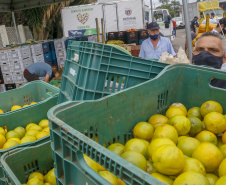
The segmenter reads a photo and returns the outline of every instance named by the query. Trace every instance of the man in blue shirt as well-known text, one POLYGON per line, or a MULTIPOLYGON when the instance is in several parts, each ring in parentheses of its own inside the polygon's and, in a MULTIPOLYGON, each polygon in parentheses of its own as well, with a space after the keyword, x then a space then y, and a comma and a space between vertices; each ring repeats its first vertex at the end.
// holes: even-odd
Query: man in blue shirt
POLYGON ((158 59, 161 57, 162 53, 166 51, 174 56, 176 55, 176 54, 171 43, 169 39, 164 37, 161 37, 159 31, 160 27, 159 26, 156 22, 151 22, 148 26, 148 32, 150 36, 151 37, 143 41, 139 55, 139 57, 147 59, 158 59))
POLYGON ((40 62, 32 64, 31 65, 27 67, 28 68, 24 70, 24 77, 27 81, 31 82, 29 81, 39 80, 39 77, 45 77, 45 79, 44 81, 48 83, 50 79, 50 77, 56 73, 57 71, 57 66, 51 66, 48 64, 44 62, 40 62))

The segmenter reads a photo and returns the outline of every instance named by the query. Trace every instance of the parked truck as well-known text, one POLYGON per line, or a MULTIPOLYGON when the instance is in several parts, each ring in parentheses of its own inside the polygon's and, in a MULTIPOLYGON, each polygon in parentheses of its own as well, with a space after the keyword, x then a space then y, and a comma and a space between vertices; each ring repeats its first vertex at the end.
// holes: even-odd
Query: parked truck
MULTIPOLYGON (((124 0, 120 1, 116 1, 101 3, 97 3, 85 5, 66 7, 61 10, 62 17, 64 37, 91 35, 96 34, 96 24, 95 19, 97 18, 100 25, 102 17, 104 19, 105 33, 112 32, 125 31, 129 29, 145 29, 146 23, 149 23, 151 20, 149 11, 149 7, 144 5, 144 0, 124 0)), ((169 14, 168 10, 154 10, 154 15, 159 15, 163 19, 157 19, 157 22, 160 23, 160 30, 163 35, 169 37, 171 40, 172 34, 172 21, 166 18, 169 18, 169 14)))
MULTIPOLYGON (((201 24, 204 19, 205 21, 207 14, 215 13, 215 18, 218 20, 222 18, 223 16, 223 12, 221 8, 219 6, 219 2, 217 1, 201 1, 203 2, 198 2, 188 3, 188 12, 189 20, 192 21, 195 15, 199 17, 199 24, 201 24)), ((183 16, 185 15, 183 14, 182 14, 183 16)))

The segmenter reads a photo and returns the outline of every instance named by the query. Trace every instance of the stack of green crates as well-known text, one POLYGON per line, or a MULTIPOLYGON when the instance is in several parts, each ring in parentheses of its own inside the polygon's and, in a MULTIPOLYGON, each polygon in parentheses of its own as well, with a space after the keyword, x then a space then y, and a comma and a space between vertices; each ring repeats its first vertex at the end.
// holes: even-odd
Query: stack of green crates
MULTIPOLYGON (((57 104, 58 97, 59 93, 59 89, 49 84, 42 81, 35 81, 29 83, 22 87, 12 90, 5 92, 0 93, 0 108, 6 113, 0 114, 0 127, 6 126, 8 131, 14 130, 17 127, 21 126, 25 128, 29 123, 34 123, 38 124, 42 120, 47 119, 47 113, 49 109, 57 104), (18 109, 14 111, 10 111, 11 107, 15 105, 19 105, 22 106, 26 104, 30 104, 32 102, 37 102, 36 104, 28 106, 24 108, 18 109)), ((50 135, 40 139, 33 142, 23 144, 12 147, 4 150, 0 150, 0 157, 5 153, 7 153, 15 149, 18 149, 22 147, 36 145, 50 140, 50 135)), ((0 165, 0 185, 1 183, 1 179, 3 176, 3 170, 1 162, 0 165)))

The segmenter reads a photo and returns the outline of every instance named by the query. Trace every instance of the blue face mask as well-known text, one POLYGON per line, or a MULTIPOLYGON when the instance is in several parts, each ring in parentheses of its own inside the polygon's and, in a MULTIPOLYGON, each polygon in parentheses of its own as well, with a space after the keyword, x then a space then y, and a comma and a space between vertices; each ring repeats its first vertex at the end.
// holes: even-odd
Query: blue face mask
POLYGON ((159 38, 159 34, 155 34, 157 35, 150 35, 150 39, 153 40, 157 40, 159 38))

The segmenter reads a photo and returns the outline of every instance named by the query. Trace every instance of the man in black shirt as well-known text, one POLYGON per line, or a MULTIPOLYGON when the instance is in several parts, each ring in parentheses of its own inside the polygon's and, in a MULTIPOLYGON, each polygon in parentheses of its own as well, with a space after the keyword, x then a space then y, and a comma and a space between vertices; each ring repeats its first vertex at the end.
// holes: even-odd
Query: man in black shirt
POLYGON ((191 30, 195 33, 197 28, 199 27, 198 20, 197 22, 198 18, 196 15, 193 20, 191 22, 191 30))
MULTIPOLYGON (((226 62, 226 41, 224 37, 218 33, 214 32, 206 32, 202 34, 202 35, 197 41, 195 46, 195 50, 193 52, 192 63, 196 65, 201 65, 208 66, 212 67, 216 69, 221 69, 224 62, 225 64, 226 62)), ((211 84, 212 86, 226 89, 226 80, 212 79, 211 84)))

